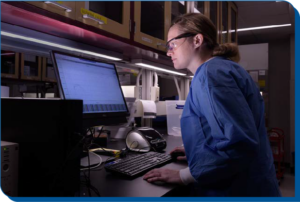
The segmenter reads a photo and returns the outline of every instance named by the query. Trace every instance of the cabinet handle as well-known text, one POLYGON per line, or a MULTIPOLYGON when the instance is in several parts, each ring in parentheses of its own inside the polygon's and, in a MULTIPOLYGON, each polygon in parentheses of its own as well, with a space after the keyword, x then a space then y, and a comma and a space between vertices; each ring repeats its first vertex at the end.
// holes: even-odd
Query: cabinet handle
POLYGON ((48 4, 52 4, 56 6, 64 9, 66 13, 67 12, 72 12, 72 9, 70 7, 62 5, 56 2, 50 1, 45 1, 44 3, 48 4))
POLYGON ((157 43, 157 47, 161 46, 165 48, 166 48, 166 45, 161 43, 157 43))
POLYGON ((95 18, 94 17, 87 14, 85 14, 84 13, 83 18, 90 19, 99 23, 100 24, 104 24, 104 22, 102 20, 95 18))

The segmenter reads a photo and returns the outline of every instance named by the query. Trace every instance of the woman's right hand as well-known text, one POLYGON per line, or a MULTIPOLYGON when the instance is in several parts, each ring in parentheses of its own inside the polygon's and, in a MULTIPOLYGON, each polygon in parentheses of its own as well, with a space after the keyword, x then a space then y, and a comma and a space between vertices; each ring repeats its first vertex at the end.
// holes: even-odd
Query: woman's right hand
POLYGON ((176 152, 181 153, 183 154, 179 156, 177 156, 177 160, 186 161, 187 159, 185 154, 185 150, 184 147, 177 147, 173 149, 170 153, 172 156, 172 153, 178 153, 176 152))

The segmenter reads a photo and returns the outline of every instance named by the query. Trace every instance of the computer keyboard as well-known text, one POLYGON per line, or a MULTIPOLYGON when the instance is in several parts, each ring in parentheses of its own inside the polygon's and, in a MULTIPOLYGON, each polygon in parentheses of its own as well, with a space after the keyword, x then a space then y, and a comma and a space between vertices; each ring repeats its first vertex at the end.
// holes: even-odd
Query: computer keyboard
POLYGON ((165 154, 154 152, 148 152, 148 153, 133 155, 134 156, 129 156, 123 159, 119 159, 109 163, 105 164, 105 168, 106 170, 111 172, 116 173, 130 177, 136 177, 140 175, 153 168, 161 166, 173 160, 169 154, 165 154))

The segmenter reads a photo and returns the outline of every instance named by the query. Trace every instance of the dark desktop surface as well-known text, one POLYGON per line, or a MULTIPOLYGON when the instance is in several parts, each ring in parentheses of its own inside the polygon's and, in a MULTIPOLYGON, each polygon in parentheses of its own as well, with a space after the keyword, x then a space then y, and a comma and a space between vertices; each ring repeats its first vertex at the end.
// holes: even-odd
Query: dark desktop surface
MULTIPOLYGON (((168 196, 170 192, 175 189, 178 189, 179 185, 174 185, 163 183, 148 183, 147 181, 143 180, 143 176, 131 179, 129 178, 120 176, 106 171, 102 165, 94 170, 90 170, 90 177, 91 185, 94 186, 102 197, 155 197, 168 196)), ((165 150, 167 154, 171 151, 176 147, 182 145, 182 141, 181 137, 179 137, 164 135, 164 137, 167 141, 167 147, 165 150)), ((187 163, 183 162, 172 162, 161 167, 166 168, 177 170, 179 170, 187 167, 187 163)), ((109 141, 107 148, 118 149, 123 149, 125 146, 125 140, 118 140, 116 141, 109 141)), ((80 196, 90 196, 86 188, 82 187, 80 196)), ((88 170, 80 172, 83 177, 85 172, 88 176, 88 170)), ((97 196, 92 190, 91 192, 91 196, 97 196)), ((104 155, 103 159, 105 162, 106 157, 104 155)))

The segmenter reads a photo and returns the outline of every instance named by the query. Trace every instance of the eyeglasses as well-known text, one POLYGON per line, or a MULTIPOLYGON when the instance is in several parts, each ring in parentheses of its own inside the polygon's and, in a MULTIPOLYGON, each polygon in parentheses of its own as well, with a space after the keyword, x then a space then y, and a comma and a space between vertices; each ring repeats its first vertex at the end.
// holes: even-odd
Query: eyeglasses
POLYGON ((173 42, 178 39, 185 38, 193 36, 195 36, 195 34, 189 33, 185 33, 183 34, 182 34, 174 38, 173 38, 167 42, 166 46, 167 50, 167 51, 171 51, 175 48, 177 47, 176 43, 173 42))

